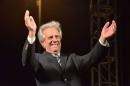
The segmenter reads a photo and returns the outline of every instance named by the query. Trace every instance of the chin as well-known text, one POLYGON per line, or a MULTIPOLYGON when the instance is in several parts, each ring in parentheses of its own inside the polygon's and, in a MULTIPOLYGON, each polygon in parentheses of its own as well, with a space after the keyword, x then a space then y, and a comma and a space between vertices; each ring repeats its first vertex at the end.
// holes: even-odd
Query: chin
POLYGON ((52 51, 57 52, 60 51, 56 49, 52 51))
POLYGON ((52 51, 56 52, 59 52, 59 49, 55 49, 52 51))

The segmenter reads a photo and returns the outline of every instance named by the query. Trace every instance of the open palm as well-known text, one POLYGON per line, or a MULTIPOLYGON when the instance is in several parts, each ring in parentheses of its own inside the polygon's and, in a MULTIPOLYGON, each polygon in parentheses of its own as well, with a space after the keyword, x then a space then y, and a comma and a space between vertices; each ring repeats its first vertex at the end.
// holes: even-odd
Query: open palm
POLYGON ((30 11, 26 10, 24 18, 26 27, 27 27, 29 31, 31 31, 36 32, 36 28, 37 28, 36 24, 32 16, 29 16, 29 12, 30 11))

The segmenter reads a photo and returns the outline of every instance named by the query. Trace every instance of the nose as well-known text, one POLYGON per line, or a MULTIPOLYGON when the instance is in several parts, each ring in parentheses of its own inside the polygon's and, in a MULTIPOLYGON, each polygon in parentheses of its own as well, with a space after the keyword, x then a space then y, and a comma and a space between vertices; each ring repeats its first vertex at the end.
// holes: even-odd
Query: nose
POLYGON ((53 39, 53 43, 56 43, 58 40, 54 35, 52 41, 53 39))

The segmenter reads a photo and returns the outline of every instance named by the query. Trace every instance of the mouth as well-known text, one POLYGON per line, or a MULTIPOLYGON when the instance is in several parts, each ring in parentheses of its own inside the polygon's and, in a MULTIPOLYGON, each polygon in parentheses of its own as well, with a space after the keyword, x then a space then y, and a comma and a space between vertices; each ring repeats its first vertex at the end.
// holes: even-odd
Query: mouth
POLYGON ((51 47, 58 47, 58 44, 52 44, 51 47))
POLYGON ((58 42, 53 43, 55 42, 51 42, 50 45, 51 48, 54 48, 54 51, 56 48, 56 50, 60 48, 60 43, 58 42))

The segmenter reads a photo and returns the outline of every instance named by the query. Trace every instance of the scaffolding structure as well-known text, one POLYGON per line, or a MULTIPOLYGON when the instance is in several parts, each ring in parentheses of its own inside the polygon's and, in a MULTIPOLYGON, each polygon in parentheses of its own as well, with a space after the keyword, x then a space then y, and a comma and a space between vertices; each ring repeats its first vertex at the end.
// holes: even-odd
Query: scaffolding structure
MULTIPOLYGON (((91 73, 91 85, 94 86, 119 86, 118 83, 118 59, 117 52, 118 54, 117 49, 117 41, 116 34, 111 40, 110 38, 111 46, 111 47, 107 55, 104 60, 97 65, 96 64, 93 68, 92 66, 91 73)), ((116 0, 90 0, 90 7, 89 5, 90 9, 90 37, 91 35, 90 44, 91 48, 93 47, 98 40, 98 39, 100 35, 101 30, 103 26, 106 22, 107 21, 111 21, 112 19, 116 19, 117 12, 116 5, 117 7, 116 2, 116 0)))

